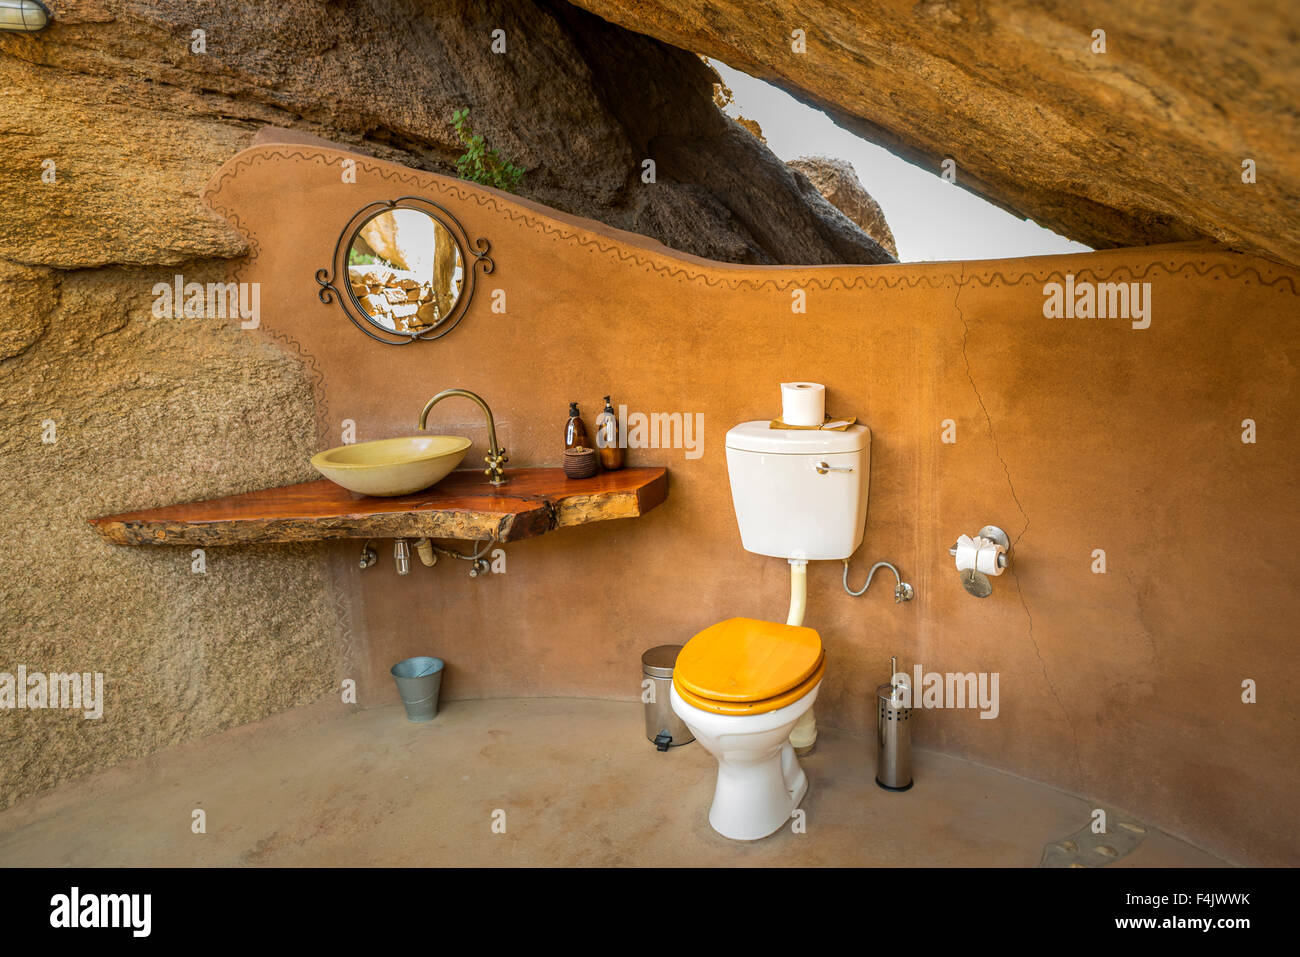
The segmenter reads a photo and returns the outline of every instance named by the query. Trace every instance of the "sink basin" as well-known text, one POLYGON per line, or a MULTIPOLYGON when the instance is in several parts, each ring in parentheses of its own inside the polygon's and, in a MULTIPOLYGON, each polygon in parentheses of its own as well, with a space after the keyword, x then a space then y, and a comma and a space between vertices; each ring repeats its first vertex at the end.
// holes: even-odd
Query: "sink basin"
POLYGON ((312 466, 328 479, 353 492, 380 497, 405 495, 426 489, 437 483, 459 465, 472 442, 467 438, 443 435, 417 435, 341 446, 318 453, 311 460, 312 466))

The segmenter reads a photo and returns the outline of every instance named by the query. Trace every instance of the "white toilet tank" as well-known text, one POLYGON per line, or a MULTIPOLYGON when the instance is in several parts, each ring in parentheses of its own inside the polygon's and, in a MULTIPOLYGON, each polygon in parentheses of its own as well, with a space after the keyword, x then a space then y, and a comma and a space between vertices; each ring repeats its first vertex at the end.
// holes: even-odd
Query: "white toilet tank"
POLYGON ((869 486, 870 430, 857 424, 844 431, 772 429, 767 421, 751 421, 732 428, 726 435, 727 463, 734 508, 745 550, 786 559, 838 560, 850 557, 863 539, 869 486))

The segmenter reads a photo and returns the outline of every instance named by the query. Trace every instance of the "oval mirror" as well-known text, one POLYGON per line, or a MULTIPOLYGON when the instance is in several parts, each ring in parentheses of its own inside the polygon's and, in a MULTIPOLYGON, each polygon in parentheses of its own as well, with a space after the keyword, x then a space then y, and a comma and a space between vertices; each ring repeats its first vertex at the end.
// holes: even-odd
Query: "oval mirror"
POLYGON ((410 336, 422 336, 433 331, 455 314, 465 286, 466 272, 465 256, 455 236, 438 220, 422 210, 401 206, 381 211, 364 220, 353 233, 347 246, 347 285, 353 301, 367 320, 385 331, 410 336))

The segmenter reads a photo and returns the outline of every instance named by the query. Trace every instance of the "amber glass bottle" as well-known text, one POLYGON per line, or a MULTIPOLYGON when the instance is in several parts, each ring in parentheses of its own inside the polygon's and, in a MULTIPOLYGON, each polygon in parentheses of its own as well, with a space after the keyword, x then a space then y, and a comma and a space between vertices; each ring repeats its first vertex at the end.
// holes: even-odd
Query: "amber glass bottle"
POLYGON ((605 396, 605 408, 596 420, 596 442, 602 467, 606 470, 618 470, 624 466, 624 451, 621 445, 617 417, 612 407, 610 396, 605 396))
POLYGON ((580 415, 577 402, 570 402, 569 417, 566 425, 565 436, 565 449, 590 446, 586 429, 580 415))

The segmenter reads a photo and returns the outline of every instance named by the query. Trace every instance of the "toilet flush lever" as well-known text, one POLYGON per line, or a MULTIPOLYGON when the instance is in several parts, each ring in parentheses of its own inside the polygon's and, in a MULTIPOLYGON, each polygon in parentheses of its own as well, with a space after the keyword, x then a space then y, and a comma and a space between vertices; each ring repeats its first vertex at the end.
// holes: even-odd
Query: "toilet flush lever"
POLYGON ((852 466, 833 466, 822 460, 815 466, 815 470, 820 474, 826 474, 829 472, 853 472, 852 466))

